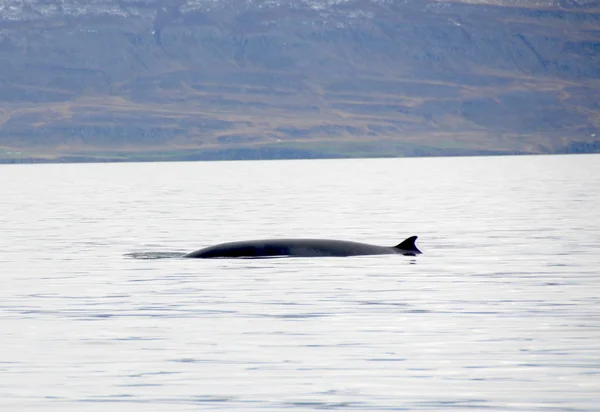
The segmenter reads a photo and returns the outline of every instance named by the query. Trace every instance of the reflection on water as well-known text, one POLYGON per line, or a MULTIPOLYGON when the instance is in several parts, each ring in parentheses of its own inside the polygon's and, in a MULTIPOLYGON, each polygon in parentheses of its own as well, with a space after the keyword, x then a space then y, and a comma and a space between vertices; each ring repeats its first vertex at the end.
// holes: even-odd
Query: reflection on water
POLYGON ((129 410, 136 408, 152 411, 283 409, 419 410, 596 411, 600 402, 600 207, 600 157, 594 156, 521 157, 257 162, 0 166, 0 227, 0 270, 3 276, 0 291, 0 407, 4 410, 129 410), (336 238, 392 246, 412 234, 418 234, 423 256, 363 256, 347 258, 227 259, 181 259, 184 253, 214 244, 239 239, 290 237, 336 238))

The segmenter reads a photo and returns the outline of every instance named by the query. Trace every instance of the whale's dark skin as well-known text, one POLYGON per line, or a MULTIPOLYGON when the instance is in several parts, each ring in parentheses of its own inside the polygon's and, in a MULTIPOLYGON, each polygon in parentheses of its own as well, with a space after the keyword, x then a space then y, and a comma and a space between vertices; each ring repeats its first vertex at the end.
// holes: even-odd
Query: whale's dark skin
POLYGON ((411 236, 396 246, 388 247, 348 241, 321 239, 270 239, 230 242, 212 246, 184 255, 185 258, 256 258, 279 257, 341 257, 367 255, 397 254, 411 256, 423 253, 417 248, 415 242, 418 236, 411 236))

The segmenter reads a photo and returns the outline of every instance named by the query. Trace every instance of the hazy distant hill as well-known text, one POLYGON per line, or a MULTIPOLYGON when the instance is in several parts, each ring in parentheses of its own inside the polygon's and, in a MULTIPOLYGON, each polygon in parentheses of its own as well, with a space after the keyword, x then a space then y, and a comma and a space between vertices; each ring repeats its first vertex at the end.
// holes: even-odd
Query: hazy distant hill
POLYGON ((477 1, 387 0, 0 0, 0 158, 71 156, 71 160, 86 160, 92 157, 150 159, 246 158, 497 153, 600 152, 600 0, 481 0, 477 1))

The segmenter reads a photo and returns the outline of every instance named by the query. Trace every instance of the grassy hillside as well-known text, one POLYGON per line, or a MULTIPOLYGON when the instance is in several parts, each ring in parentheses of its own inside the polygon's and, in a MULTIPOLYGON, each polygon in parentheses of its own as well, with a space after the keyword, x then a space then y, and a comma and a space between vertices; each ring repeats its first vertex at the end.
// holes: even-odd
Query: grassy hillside
POLYGON ((67 8, 64 2, 35 0, 0 6, 0 161, 34 161, 44 159, 65 161, 120 160, 443 155, 454 154, 598 152, 600 130, 600 5, 591 1, 548 1, 498 0, 474 1, 399 1, 355 0, 347 2, 294 1, 282 2, 223 0, 217 2, 149 0, 145 1, 71 0, 67 8))

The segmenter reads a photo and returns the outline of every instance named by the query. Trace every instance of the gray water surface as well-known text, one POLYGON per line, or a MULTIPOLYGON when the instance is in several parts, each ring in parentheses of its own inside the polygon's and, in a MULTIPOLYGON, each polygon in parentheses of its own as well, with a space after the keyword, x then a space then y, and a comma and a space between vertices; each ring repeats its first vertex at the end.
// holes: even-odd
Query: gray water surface
POLYGON ((323 410, 374 410, 600 411, 600 155, 581 156, 177 163, 0 166, 0 411, 52 411, 323 410), (317 237, 352 240, 390 246, 415 233, 421 256, 212 260, 177 258, 183 253, 220 242, 270 237, 317 237))

